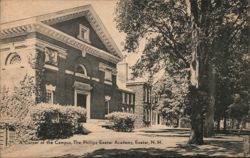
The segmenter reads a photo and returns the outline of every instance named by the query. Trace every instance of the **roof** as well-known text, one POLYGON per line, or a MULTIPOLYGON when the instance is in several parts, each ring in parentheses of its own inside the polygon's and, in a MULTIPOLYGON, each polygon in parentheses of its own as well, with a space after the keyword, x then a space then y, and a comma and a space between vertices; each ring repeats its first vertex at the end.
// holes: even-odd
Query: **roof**
MULTIPOLYGON (((108 32, 104 25, 95 11, 91 5, 85 5, 83 6, 77 7, 55 12, 29 18, 14 21, 3 23, 1 23, 0 38, 2 39, 15 36, 16 35, 21 35, 30 32, 34 31, 38 31, 42 32, 41 29, 45 29, 49 32, 47 33, 49 34, 53 32, 61 33, 62 35, 66 36, 65 33, 64 33, 49 26, 53 24, 83 16, 85 16, 104 44, 107 48, 110 53, 120 60, 121 60, 123 56, 121 52, 108 32)), ((88 47, 92 46, 84 42, 80 44, 84 44, 83 43, 88 47)), ((79 40, 73 37, 76 42, 80 43, 79 40)))
POLYGON ((118 80, 117 81, 118 90, 119 88, 120 90, 132 93, 136 93, 134 91, 126 87, 126 85, 122 83, 118 80))
POLYGON ((149 82, 144 78, 137 78, 127 81, 127 85, 131 85, 140 84, 145 84, 149 82))

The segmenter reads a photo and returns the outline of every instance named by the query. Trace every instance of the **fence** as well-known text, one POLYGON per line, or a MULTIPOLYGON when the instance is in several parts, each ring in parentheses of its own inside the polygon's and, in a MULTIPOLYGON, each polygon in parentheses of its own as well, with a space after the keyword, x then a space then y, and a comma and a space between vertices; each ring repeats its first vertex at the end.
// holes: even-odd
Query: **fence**
POLYGON ((16 137, 15 131, 14 129, 7 127, 0 127, 0 149, 10 146, 13 144, 14 144, 15 140, 15 135, 16 137))

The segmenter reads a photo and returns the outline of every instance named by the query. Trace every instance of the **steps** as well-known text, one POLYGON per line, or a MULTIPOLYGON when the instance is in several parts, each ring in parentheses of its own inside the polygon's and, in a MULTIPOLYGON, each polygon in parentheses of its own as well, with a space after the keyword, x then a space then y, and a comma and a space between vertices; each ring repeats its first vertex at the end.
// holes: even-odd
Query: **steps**
POLYGON ((108 122, 108 120, 96 119, 90 119, 88 120, 87 121, 87 122, 83 124, 84 127, 92 132, 110 132, 113 130, 107 129, 101 126, 105 126, 108 122))

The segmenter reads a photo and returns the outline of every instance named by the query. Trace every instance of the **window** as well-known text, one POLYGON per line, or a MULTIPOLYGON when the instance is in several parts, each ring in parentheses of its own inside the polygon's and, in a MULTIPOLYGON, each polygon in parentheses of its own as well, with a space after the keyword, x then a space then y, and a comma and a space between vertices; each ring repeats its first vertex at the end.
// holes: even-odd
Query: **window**
POLYGON ((79 25, 79 32, 78 37, 79 39, 84 41, 90 43, 89 36, 89 28, 86 27, 82 25, 79 25))
POLYGON ((76 68, 76 73, 79 73, 84 75, 87 76, 87 72, 85 66, 81 65, 78 65, 77 70, 76 68))
POLYGON ((125 98, 125 93, 122 93, 122 103, 125 104, 126 103, 125 98))
POLYGON ((130 94, 127 94, 126 99, 127 97, 126 103, 129 104, 130 102, 130 94))
POLYGON ((112 81, 112 70, 106 69, 105 71, 105 75, 104 79, 107 81, 112 81))
POLYGON ((16 53, 10 53, 7 58, 5 62, 5 65, 9 65, 20 64, 21 62, 21 57, 16 53))
POLYGON ((13 56, 10 60, 10 64, 16 64, 21 63, 21 59, 19 55, 17 55, 17 54, 13 56))
POLYGON ((144 102, 147 102, 148 98, 148 92, 146 86, 144 89, 144 102))
POLYGON ((46 102, 49 103, 53 103, 53 92, 54 91, 48 90, 46 92, 46 102))
POLYGON ((134 103, 134 96, 135 95, 131 94, 130 104, 133 105, 134 103))
POLYGON ((49 103, 54 103, 54 96, 55 86, 50 85, 46 85, 46 102, 49 103))

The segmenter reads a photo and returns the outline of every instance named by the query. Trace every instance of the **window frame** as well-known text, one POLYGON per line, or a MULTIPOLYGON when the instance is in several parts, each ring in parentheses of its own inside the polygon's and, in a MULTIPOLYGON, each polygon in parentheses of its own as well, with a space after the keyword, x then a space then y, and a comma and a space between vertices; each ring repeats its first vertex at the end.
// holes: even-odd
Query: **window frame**
POLYGON ((50 84, 49 85, 47 84, 45 85, 46 91, 46 95, 45 96, 46 98, 45 99, 46 103, 54 104, 54 100, 55 100, 54 96, 56 87, 50 84), (51 94, 51 100, 49 101, 47 97, 47 96, 50 92, 51 94))
POLYGON ((5 60, 5 66, 15 66, 23 64, 22 63, 22 57, 16 52, 12 52, 8 54, 5 60), (13 58, 17 57, 18 57, 19 61, 18 59, 19 62, 10 63, 13 59, 13 58))
POLYGON ((122 92, 122 103, 125 104, 126 102, 126 93, 122 92))
POLYGON ((79 30, 77 38, 83 41, 90 43, 90 29, 87 27, 81 24, 79 24, 79 30), (84 35, 81 33, 84 32, 84 35))
POLYGON ((104 72, 105 73, 104 76, 104 81, 108 81, 112 82, 112 70, 111 70, 107 68, 106 68, 104 72), (107 74, 107 72, 108 72, 108 73, 107 74))

